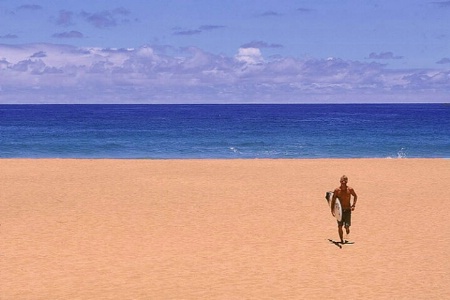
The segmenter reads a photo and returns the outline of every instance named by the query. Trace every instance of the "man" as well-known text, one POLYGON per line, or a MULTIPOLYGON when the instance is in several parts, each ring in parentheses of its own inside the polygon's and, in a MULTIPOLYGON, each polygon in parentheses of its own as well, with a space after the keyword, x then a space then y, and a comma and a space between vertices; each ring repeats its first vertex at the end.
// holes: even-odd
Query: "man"
POLYGON ((334 217, 334 212, 333 210, 336 198, 340 201, 342 209, 342 217, 341 221, 338 221, 338 231, 341 243, 344 243, 343 235, 343 231, 342 227, 344 226, 346 230, 347 236, 350 232, 351 220, 351 213, 355 208, 357 200, 357 196, 353 188, 347 186, 348 180, 347 176, 343 175, 340 180, 340 187, 335 189, 333 195, 330 207, 331 207, 331 212, 334 217), (351 196, 353 196, 353 204, 351 204, 351 196))

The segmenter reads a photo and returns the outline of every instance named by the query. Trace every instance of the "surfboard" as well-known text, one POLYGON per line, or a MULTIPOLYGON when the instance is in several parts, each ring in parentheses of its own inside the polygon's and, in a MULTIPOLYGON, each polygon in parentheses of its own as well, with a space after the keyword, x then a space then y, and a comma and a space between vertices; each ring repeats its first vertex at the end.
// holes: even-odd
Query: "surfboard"
MULTIPOLYGON (((340 201, 336 197, 336 201, 335 201, 333 210, 336 220, 340 222, 342 219, 342 207, 340 201)), ((329 206, 331 206, 331 202, 333 194, 333 192, 329 191, 330 192, 326 192, 326 196, 325 197, 327 201, 329 206)))

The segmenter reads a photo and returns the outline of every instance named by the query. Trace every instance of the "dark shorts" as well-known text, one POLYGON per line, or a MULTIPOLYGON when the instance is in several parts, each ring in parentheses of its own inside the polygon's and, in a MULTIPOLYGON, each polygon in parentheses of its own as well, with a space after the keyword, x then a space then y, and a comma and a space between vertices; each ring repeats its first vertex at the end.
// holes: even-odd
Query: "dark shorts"
POLYGON ((351 210, 344 210, 342 213, 342 218, 340 222, 339 221, 337 222, 339 226, 350 227, 351 225, 351 210))

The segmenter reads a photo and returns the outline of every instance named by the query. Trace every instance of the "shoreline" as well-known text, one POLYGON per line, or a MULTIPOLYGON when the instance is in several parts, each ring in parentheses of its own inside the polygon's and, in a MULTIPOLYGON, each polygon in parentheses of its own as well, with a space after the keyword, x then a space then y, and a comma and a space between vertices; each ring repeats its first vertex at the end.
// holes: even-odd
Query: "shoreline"
POLYGON ((305 161, 310 160, 314 161, 321 160, 391 160, 446 160, 450 159, 450 157, 335 157, 305 158, 260 158, 256 157, 250 158, 180 158, 128 158, 112 157, 114 158, 106 157, 12 157, 14 158, 6 157, 0 157, 0 161, 3 160, 50 160, 48 161, 57 160, 100 160, 134 161, 132 160, 141 161, 171 161, 169 160, 178 161, 205 161, 209 160, 214 161, 260 161, 275 160, 273 161, 281 160, 294 160, 305 161))
POLYGON ((441 299, 450 293, 450 261, 448 253, 450 246, 448 215, 450 203, 445 197, 450 179, 450 160, 437 158, 275 159, 157 159, 6 159, 0 159, 0 234, 2 241, 0 248, 0 296, 6 299, 100 299, 216 299, 275 298, 340 299, 344 293, 349 299, 368 298, 418 298, 441 299), (339 186, 339 178, 344 174, 349 177, 349 186, 353 187, 358 195, 357 209, 353 212, 350 239, 354 244, 337 247, 327 239, 338 239, 337 227, 325 199, 325 192, 339 186))

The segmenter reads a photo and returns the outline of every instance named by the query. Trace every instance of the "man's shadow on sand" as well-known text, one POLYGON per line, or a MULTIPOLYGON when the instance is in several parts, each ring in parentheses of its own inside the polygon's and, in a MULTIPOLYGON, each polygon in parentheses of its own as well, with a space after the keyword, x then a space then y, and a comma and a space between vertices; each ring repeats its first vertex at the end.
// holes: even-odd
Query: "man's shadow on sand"
POLYGON ((344 240, 344 242, 337 241, 330 239, 328 239, 329 242, 335 245, 341 249, 342 249, 342 245, 350 245, 355 243, 350 241, 344 240))

